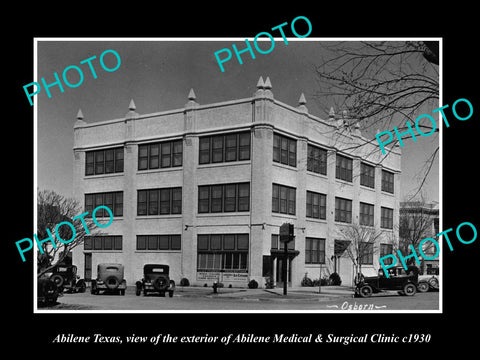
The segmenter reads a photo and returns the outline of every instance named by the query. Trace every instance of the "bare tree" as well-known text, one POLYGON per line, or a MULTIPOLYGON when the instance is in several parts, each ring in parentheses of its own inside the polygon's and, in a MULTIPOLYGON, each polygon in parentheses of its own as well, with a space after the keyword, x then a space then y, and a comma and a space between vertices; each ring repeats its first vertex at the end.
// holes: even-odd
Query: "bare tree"
POLYGON ((351 242, 346 249, 346 253, 351 260, 353 265, 355 274, 360 274, 361 272, 363 260, 369 256, 373 256, 378 249, 376 245, 378 239, 382 236, 383 232, 377 228, 373 227, 360 225, 357 223, 353 223, 341 227, 339 231, 344 240, 351 242))
POLYGON ((52 269, 58 264, 64 261, 70 251, 77 246, 82 244, 87 234, 85 226, 90 234, 95 226, 91 218, 84 218, 85 227, 80 219, 73 220, 73 218, 83 213, 79 203, 75 199, 67 198, 50 190, 40 190, 37 195, 37 236, 40 241, 49 237, 47 230, 48 228, 55 242, 56 248, 49 242, 41 243, 43 254, 38 249, 37 256, 37 276, 39 277, 52 269), (57 237, 57 232, 60 238, 67 241, 74 235, 72 229, 68 226, 60 226, 55 233, 55 227, 62 222, 69 222, 73 224, 75 231, 75 237, 71 242, 65 243, 60 241, 57 237))
MULTIPOLYGON (((321 43, 325 55, 314 68, 318 79, 318 91, 315 95, 327 115, 332 104, 338 109, 348 110, 349 115, 343 122, 345 131, 350 131, 353 122, 363 130, 373 134, 377 129, 392 130, 395 125, 400 132, 407 130, 406 121, 414 121, 420 114, 427 113, 438 107, 439 93, 439 43, 427 41, 371 41, 367 42, 331 42, 321 43)), ((433 130, 432 123, 419 121, 419 127, 425 134, 433 130)), ((438 147, 426 162, 433 163, 438 154, 438 147)), ((422 170, 424 179, 431 170, 431 166, 427 166, 422 170)), ((419 189, 425 184, 422 180, 419 189)), ((401 140, 409 138, 405 135, 401 140)), ((438 133, 438 127, 434 131, 438 133)))
MULTIPOLYGON (((420 201, 401 203, 399 225, 399 235, 400 239, 399 246, 401 253, 405 256, 411 253, 410 245, 412 245, 417 253, 419 248, 420 242, 427 237, 432 237, 434 223, 435 219, 438 215, 438 210, 428 204, 423 199, 420 201)), ((426 242, 427 246, 423 246, 422 250, 425 254, 430 253, 434 246, 433 242, 426 242)), ((408 265, 414 264, 415 260, 416 259, 410 258, 406 261, 408 265)))

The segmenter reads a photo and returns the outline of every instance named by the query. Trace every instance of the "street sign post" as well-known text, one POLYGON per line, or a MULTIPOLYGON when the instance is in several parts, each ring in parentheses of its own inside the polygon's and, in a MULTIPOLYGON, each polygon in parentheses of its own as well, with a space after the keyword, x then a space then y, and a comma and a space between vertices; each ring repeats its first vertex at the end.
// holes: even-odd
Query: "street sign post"
POLYGON ((287 296, 287 288, 288 276, 287 272, 288 252, 288 243, 294 239, 294 225, 289 223, 283 223, 280 227, 279 235, 280 241, 284 247, 284 251, 283 272, 283 294, 287 296))

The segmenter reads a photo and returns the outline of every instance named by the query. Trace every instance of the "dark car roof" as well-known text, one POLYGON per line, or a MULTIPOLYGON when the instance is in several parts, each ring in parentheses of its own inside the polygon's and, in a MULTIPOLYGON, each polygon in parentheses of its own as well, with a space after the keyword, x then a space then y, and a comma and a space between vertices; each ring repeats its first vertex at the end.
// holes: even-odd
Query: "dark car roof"
POLYGON ((144 272, 148 272, 153 270, 154 269, 164 269, 167 273, 169 270, 169 265, 157 264, 145 264, 144 267, 144 272))

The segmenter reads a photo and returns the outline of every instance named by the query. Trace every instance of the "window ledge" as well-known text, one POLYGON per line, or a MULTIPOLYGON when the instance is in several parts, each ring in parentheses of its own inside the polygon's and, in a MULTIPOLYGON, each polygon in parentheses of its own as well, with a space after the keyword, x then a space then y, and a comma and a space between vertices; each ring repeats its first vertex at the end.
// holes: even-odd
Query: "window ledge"
POLYGON ((135 218, 135 220, 142 220, 159 219, 163 219, 170 218, 175 219, 179 218, 180 219, 182 218, 182 214, 166 214, 164 215, 137 215, 135 218))
POLYGON ((197 168, 199 169, 208 168, 213 168, 227 166, 232 166, 249 165, 251 164, 251 160, 240 160, 238 161, 223 162, 215 163, 198 164, 197 168))
POLYGON ((273 166, 277 166, 277 167, 286 169, 297 172, 298 170, 298 168, 293 166, 288 165, 278 162, 272 161, 273 166))
POLYGON ((311 222, 325 224, 327 224, 327 220, 325 219, 321 219, 306 217, 306 221, 311 222))
POLYGON ((250 216, 250 211, 246 211, 242 212, 229 212, 209 213, 197 213, 196 216, 200 218, 205 217, 205 218, 214 217, 219 217, 238 216, 242 216, 242 215, 246 216, 250 216))
POLYGON ((99 174, 93 175, 85 175, 83 176, 83 180, 95 179, 108 178, 115 177, 119 177, 124 176, 124 172, 120 172, 116 173, 99 174))
POLYGON ((183 251, 181 250, 134 250, 135 253, 177 253, 179 254, 183 251))
POLYGON ((297 216, 295 215, 286 214, 278 213, 272 213, 272 217, 276 217, 283 218, 293 219, 296 220, 297 218, 297 216))
POLYGON ((183 171, 183 166, 179 166, 175 167, 168 167, 164 168, 152 169, 136 170, 136 175, 150 174, 155 173, 161 173, 166 172, 179 171, 179 172, 183 171))

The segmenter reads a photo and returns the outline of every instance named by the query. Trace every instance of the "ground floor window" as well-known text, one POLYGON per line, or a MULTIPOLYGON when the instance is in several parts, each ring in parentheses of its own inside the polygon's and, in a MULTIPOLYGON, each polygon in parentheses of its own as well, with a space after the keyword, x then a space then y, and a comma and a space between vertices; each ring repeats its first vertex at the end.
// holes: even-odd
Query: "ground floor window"
POLYGON ((197 271, 246 271, 248 268, 248 258, 249 234, 203 234, 198 236, 197 243, 197 251, 198 255, 197 262, 197 271))

